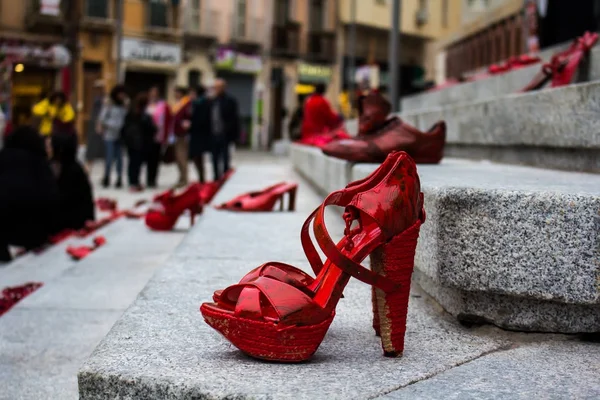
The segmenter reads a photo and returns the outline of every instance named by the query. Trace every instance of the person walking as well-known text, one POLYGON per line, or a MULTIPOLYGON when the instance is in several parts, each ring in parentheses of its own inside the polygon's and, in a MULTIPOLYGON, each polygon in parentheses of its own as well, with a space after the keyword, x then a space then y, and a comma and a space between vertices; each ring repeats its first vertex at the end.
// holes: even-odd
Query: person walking
POLYGON ((123 139, 128 151, 128 158, 129 162, 128 169, 128 178, 131 191, 136 192, 144 190, 140 183, 140 172, 144 161, 148 159, 147 154, 152 151, 154 140, 157 130, 151 117, 147 114, 148 98, 145 93, 140 93, 136 98, 132 107, 125 119, 123 130, 123 139))
POLYGON ((121 189, 122 185, 122 170, 121 137, 121 133, 127 111, 126 103, 127 97, 124 86, 120 85, 116 85, 111 91, 109 100, 102 108, 96 126, 96 132, 103 136, 105 147, 105 171, 102 186, 106 188, 110 185, 110 179, 113 163, 116 163, 117 180, 116 187, 121 189))
POLYGON ((157 129, 154 139, 148 146, 145 153, 145 157, 147 178, 146 183, 149 188, 156 188, 162 149, 166 146, 170 130, 172 116, 169 105, 161 97, 159 87, 154 86, 149 89, 148 96, 149 103, 146 111, 151 117, 157 129))
POLYGON ((226 82, 222 79, 216 79, 214 86, 214 96, 210 102, 210 119, 211 145, 212 160, 215 180, 219 180, 230 167, 230 157, 229 150, 230 144, 235 142, 239 138, 240 130, 240 125, 238 105, 237 100, 226 93, 226 82))
POLYGON ((197 170, 199 182, 205 183, 204 158, 204 153, 210 151, 210 137, 209 126, 210 110, 209 101, 206 97, 206 89, 202 86, 198 86, 192 90, 192 110, 190 130, 190 156, 197 170))
POLYGON ((189 155, 188 142, 188 134, 190 126, 191 110, 191 103, 186 88, 178 87, 175 91, 175 96, 176 102, 172 108, 172 132, 174 139, 175 158, 179 172, 179 180, 174 187, 185 187, 188 183, 188 159, 189 155))
POLYGON ((40 100, 32 107, 32 114, 35 120, 33 126, 38 130, 39 134, 45 137, 49 137, 52 133, 52 117, 50 113, 51 104, 49 92, 43 91, 40 96, 40 100))

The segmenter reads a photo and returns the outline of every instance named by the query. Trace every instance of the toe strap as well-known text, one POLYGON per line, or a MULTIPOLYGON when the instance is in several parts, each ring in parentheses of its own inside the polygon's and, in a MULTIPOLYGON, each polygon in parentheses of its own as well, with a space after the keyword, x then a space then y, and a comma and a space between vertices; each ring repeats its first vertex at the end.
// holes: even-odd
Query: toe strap
POLYGON ((261 319, 268 321, 301 324, 307 324, 323 319, 323 310, 313 302, 312 298, 293 286, 266 276, 262 276, 250 282, 237 284, 225 289, 221 295, 221 302, 234 309, 235 315, 246 318, 261 319))

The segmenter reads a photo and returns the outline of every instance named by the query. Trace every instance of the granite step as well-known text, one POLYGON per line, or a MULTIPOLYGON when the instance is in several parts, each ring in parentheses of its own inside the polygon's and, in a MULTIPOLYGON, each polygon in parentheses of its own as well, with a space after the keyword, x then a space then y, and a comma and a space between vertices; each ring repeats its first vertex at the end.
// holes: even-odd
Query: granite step
MULTIPOLYGON (((418 167, 425 199, 427 222, 423 225, 417 250, 415 280, 451 314, 466 322, 488 322, 507 329, 567 333, 600 332, 600 288, 597 283, 600 275, 600 175, 557 171, 455 159, 444 159, 441 165, 422 165, 418 167)), ((317 148, 293 145, 291 158, 295 168, 324 194, 341 187, 351 181, 363 178, 378 167, 373 164, 350 164, 323 155, 317 148)))
POLYGON ((107 243, 85 258, 77 262, 72 260, 64 251, 69 244, 77 245, 90 244, 92 237, 84 239, 71 238, 24 262, 20 261, 0 270, 0 286, 20 284, 29 281, 39 281, 45 283, 42 287, 19 303, 0 318, 0 382, 6 383, 0 393, 0 399, 12 400, 21 399, 78 399, 76 371, 98 343, 109 331, 114 323, 131 303, 158 267, 180 242, 189 226, 189 221, 183 220, 179 223, 179 230, 166 234, 150 232, 141 220, 120 219, 97 232, 106 237, 107 243))
MULTIPOLYGON (((515 334, 487 326, 467 328, 459 324, 416 284, 412 288, 409 311, 406 349, 402 358, 393 359, 382 357, 380 344, 371 327, 370 287, 351 279, 336 310, 336 317, 325 339, 312 361, 300 364, 282 364, 261 362, 244 356, 204 322, 198 308, 203 301, 210 301, 213 291, 236 282, 249 270, 268 260, 279 260, 309 270, 299 239, 299 231, 305 218, 320 202, 322 197, 310 189, 307 183, 293 174, 288 166, 278 163, 272 166, 247 165, 240 168, 219 194, 215 203, 225 201, 251 186, 256 189, 281 180, 299 180, 298 212, 238 214, 208 209, 167 262, 157 271, 133 304, 123 315, 81 368, 78 375, 80 400, 117 399, 312 399, 370 399, 388 395, 397 395, 417 384, 423 385, 458 368, 519 348, 532 353, 537 346, 560 350, 574 339, 563 335, 515 334)), ((574 382, 565 381, 563 390, 577 391, 576 383, 589 376, 588 369, 580 372, 575 356, 589 350, 589 345, 574 346, 571 358, 556 358, 554 369, 526 357, 520 367, 528 371, 530 380, 542 382, 549 372, 571 367, 570 377, 574 382)), ((344 225, 338 213, 327 214, 328 231, 335 237, 341 237, 344 225)), ((478 370, 482 377, 495 377, 498 372, 490 358, 490 367, 478 370)), ((555 392, 549 385, 538 392, 542 399, 555 392)), ((580 388, 579 394, 593 395, 592 384, 580 388)), ((452 391, 441 392, 432 398, 452 398, 452 391)), ((459 382, 452 382, 451 390, 462 394, 459 382)), ((521 387, 513 386, 510 393, 519 393, 521 387)))

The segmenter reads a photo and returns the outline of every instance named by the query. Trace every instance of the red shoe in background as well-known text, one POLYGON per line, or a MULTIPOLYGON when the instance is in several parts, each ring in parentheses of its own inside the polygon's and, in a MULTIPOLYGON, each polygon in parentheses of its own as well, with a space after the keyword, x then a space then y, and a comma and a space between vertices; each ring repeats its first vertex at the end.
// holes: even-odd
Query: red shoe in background
POLYGON ((68 246, 66 250, 67 254, 68 254, 75 260, 80 260, 86 257, 98 248, 106 244, 106 240, 104 236, 98 236, 93 239, 93 246, 68 246))
MULTIPOLYGON (((396 153, 389 155, 393 160, 393 165, 379 168, 372 176, 373 188, 363 191, 350 188, 334 192, 328 196, 322 205, 310 215, 307 224, 314 220, 315 237, 321 249, 328 259, 313 282, 306 285, 295 280, 293 274, 287 281, 263 275, 249 282, 232 286, 221 292, 217 302, 202 304, 200 309, 207 323, 245 353, 255 358, 286 362, 298 362, 307 360, 315 353, 335 315, 335 308, 350 277, 354 277, 375 287, 375 296, 383 349, 386 356, 400 356, 403 352, 410 284, 415 252, 420 226, 425 217, 422 207, 423 201, 415 163, 406 153, 396 153), (337 245, 332 240, 325 225, 324 216, 325 208, 330 205, 345 206, 344 220, 346 224, 345 235, 337 245), (372 272, 358 264, 371 254, 372 272), (358 222, 358 226, 353 228, 353 222, 358 222)), ((303 236, 303 246, 311 263, 321 263, 316 247, 303 236)), ((281 265, 273 264, 275 271, 285 272, 281 265)))
POLYGON ((216 207, 217 209, 234 211, 255 212, 265 212, 272 211, 277 201, 280 201, 280 210, 283 211, 284 207, 284 195, 289 193, 288 211, 295 211, 295 201, 298 184, 282 182, 264 189, 260 191, 252 192, 241 195, 231 200, 216 207))
POLYGON ((43 285, 42 283, 32 282, 20 286, 10 287, 4 288, 0 294, 0 317, 4 314, 11 308, 21 300, 29 295, 43 285))
POLYGON ((112 212, 117 210, 117 201, 113 199, 105 198, 99 198, 95 201, 97 206, 100 211, 110 211, 112 212))
POLYGON ((191 185, 181 194, 175 196, 174 191, 169 191, 155 197, 155 201, 146 214, 145 220, 146 224, 150 229, 158 231, 168 231, 172 230, 175 224, 184 211, 189 210, 191 214, 191 224, 194 224, 195 215, 201 213, 203 208, 200 193, 202 184, 197 183, 191 185))

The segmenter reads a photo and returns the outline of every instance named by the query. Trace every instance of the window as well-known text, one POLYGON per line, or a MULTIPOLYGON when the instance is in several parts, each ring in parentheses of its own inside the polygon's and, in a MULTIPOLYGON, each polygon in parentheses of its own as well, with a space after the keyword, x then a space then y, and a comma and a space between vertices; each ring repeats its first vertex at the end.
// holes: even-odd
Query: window
POLYGON ((199 86, 200 85, 201 77, 201 72, 197 70, 190 70, 188 73, 188 87, 191 88, 195 88, 199 86))
POLYGON ((448 26, 448 17, 449 9, 448 0, 442 0, 442 26, 445 28, 449 27, 448 26))
POLYGON ((87 0, 85 3, 85 14, 87 17, 100 18, 104 19, 108 18, 108 0, 87 0))
POLYGON ((310 0, 310 22, 311 30, 315 32, 319 32, 323 30, 324 26, 324 5, 323 0, 310 0))
POLYGON ((190 0, 190 7, 188 16, 189 20, 188 30, 196 32, 200 30, 200 26, 201 4, 201 0, 190 0))
POLYGON ((237 0, 236 27, 236 34, 239 36, 245 36, 246 32, 246 19, 247 7, 246 0, 237 0))
POLYGON ((275 19, 276 23, 280 25, 284 25, 288 22, 290 14, 290 7, 289 0, 277 0, 275 10, 276 8, 276 12, 275 19))
POLYGON ((153 27, 168 27, 168 15, 169 11, 167 2, 163 0, 149 0, 149 25, 153 27))

